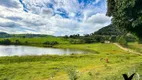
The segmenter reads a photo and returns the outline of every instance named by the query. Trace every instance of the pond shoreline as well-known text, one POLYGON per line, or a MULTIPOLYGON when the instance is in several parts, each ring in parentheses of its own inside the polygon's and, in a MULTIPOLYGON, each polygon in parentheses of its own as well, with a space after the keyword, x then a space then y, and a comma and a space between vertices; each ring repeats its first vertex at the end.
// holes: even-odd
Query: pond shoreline
POLYGON ((95 53, 97 52, 87 50, 72 48, 67 48, 69 47, 64 48, 56 47, 41 47, 33 46, 29 46, 25 45, 27 46, 23 45, 0 45, 0 56, 19 56, 34 55, 32 56, 38 55, 36 56, 43 55, 67 55, 80 54, 95 53))

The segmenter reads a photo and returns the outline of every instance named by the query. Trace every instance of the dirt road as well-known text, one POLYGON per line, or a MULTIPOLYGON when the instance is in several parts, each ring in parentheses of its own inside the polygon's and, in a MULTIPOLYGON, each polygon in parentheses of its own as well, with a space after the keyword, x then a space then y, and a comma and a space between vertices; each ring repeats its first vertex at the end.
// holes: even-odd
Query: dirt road
POLYGON ((140 53, 131 49, 124 47, 117 43, 112 43, 114 44, 125 51, 132 53, 137 54, 142 56, 142 53, 140 53))

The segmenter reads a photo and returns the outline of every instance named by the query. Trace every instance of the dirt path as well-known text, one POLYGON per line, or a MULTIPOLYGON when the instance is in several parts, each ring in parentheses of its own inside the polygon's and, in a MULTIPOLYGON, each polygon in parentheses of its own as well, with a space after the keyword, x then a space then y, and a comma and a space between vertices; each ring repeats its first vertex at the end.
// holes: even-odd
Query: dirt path
POLYGON ((114 44, 125 51, 132 53, 137 54, 142 56, 142 53, 140 53, 131 49, 127 48, 124 47, 117 43, 112 43, 114 44))

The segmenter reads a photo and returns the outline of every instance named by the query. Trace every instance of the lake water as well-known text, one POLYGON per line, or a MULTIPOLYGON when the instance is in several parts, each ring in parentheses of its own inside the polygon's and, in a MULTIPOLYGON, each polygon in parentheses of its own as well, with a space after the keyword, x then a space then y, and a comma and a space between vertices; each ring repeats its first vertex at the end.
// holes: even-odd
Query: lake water
POLYGON ((86 51, 81 50, 69 49, 64 49, 50 48, 35 47, 25 46, 17 46, 13 45, 7 46, 0 45, 0 56, 16 56, 14 55, 18 56, 31 55, 39 55, 52 54, 61 55, 66 54, 64 55, 68 54, 66 55, 70 54, 74 54, 72 53, 77 54, 83 54, 88 52, 86 51))

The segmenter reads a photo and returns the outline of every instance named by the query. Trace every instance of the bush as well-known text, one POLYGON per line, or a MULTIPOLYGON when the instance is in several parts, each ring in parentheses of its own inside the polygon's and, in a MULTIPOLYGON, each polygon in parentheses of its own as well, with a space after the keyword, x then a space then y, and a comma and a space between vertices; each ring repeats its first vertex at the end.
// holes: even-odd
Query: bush
POLYGON ((28 44, 28 40, 27 42, 26 40, 24 44, 28 44))
POLYGON ((111 42, 117 42, 117 36, 112 36, 110 39, 111 42))
POLYGON ((118 41, 119 44, 126 47, 128 44, 124 36, 121 36, 118 41))
POLYGON ((0 40, 0 44, 5 45, 11 45, 12 43, 9 39, 5 39, 1 41, 0 40))
POLYGON ((95 38, 90 37, 84 37, 83 39, 85 44, 86 43, 93 43, 97 41, 94 39, 95 38))
POLYGON ((60 44, 56 41, 52 41, 52 42, 47 41, 42 44, 44 44, 52 46, 55 45, 60 44))
POLYGON ((103 43, 105 41, 105 37, 101 36, 95 36, 97 42, 99 42, 103 43))
POLYGON ((129 42, 136 42, 137 41, 136 37, 132 35, 128 35, 127 37, 126 35, 126 41, 129 42))
POLYGON ((78 77, 77 72, 74 68, 70 68, 66 70, 68 71, 67 72, 70 80, 76 80, 80 77, 78 77))
POLYGON ((14 44, 16 45, 20 45, 22 43, 18 40, 17 41, 16 39, 14 44))

